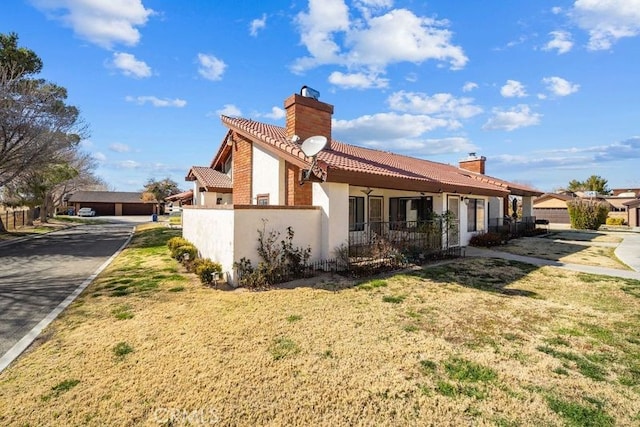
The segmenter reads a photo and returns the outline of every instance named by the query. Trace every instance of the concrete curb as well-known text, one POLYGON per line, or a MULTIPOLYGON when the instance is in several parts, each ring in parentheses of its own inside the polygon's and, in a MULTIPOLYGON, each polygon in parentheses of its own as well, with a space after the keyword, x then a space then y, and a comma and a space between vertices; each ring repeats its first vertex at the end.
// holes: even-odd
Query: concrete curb
MULTIPOLYGON (((0 373, 6 368, 28 348, 43 330, 57 318, 95 279, 129 244, 135 232, 135 226, 130 233, 128 238, 118 250, 107 260, 90 276, 86 279, 63 301, 43 319, 35 326, 21 339, 0 358, 0 373)), ((36 236, 41 237, 49 233, 36 236)))

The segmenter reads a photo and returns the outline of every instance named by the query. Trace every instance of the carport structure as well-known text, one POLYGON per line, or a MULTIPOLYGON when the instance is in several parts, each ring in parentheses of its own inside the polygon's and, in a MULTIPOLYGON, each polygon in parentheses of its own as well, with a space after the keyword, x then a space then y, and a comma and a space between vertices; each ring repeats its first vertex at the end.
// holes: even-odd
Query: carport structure
POLYGON ((78 191, 70 196, 67 202, 67 206, 71 208, 76 212, 81 208, 86 207, 92 208, 98 216, 145 215, 150 215, 157 212, 157 202, 155 199, 149 200, 143 197, 143 192, 120 192, 98 191, 78 191))

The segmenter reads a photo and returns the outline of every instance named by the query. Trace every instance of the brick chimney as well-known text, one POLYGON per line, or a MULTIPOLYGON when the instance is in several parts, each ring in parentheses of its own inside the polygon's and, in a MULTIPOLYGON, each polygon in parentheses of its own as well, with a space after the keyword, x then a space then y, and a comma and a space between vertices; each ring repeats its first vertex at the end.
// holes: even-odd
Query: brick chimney
POLYGON ((331 120, 334 108, 331 104, 324 103, 313 98, 307 97, 298 94, 294 94, 285 100, 284 105, 286 112, 286 135, 288 139, 294 135, 298 135, 301 142, 312 136, 317 135, 325 136, 331 142, 331 120))
POLYGON ((459 167, 466 170, 485 175, 485 167, 486 157, 482 156, 476 156, 476 153, 469 153, 469 157, 459 160, 459 167))

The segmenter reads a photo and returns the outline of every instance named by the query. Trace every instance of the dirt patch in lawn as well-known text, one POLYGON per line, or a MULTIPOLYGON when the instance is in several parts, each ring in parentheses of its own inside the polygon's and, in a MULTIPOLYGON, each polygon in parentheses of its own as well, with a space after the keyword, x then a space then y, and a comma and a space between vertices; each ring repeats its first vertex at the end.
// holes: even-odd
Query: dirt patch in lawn
POLYGON ((168 236, 156 235, 139 240, 48 329, 44 340, 0 375, 0 425, 323 425, 630 425, 640 421, 640 314, 640 282, 529 266, 504 260, 462 259, 444 265, 351 284, 336 291, 306 287, 259 292, 231 292, 202 287, 192 275, 184 275, 163 249, 150 243, 168 236), (114 280, 137 282, 141 269, 158 285, 148 290, 133 285, 121 296, 112 295, 114 280))
POLYGON ((560 233, 552 233, 546 236, 538 237, 525 237, 511 240, 505 245, 493 249, 519 255, 535 257, 563 262, 618 269, 630 269, 614 255, 616 243, 621 241, 620 237, 596 233, 562 232, 560 233))

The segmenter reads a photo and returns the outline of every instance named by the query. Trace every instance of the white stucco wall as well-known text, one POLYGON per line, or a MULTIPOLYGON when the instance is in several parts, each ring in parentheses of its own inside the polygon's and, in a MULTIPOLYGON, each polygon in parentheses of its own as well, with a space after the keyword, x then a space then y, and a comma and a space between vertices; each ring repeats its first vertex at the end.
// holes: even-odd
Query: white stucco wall
MULTIPOLYGON (((292 243, 294 247, 311 248, 311 261, 322 259, 321 252, 321 228, 320 224, 321 210, 312 208, 306 209, 289 209, 285 208, 269 209, 234 209, 235 214, 234 243, 235 241, 233 260, 238 261, 244 257, 252 261, 254 268, 262 260, 258 254, 258 231, 264 228, 266 236, 272 230, 280 233, 277 244, 287 236, 287 227, 291 227, 294 233, 292 243)), ((232 273, 231 278, 234 282, 236 276, 232 273)))
POLYGON ((234 212, 230 207, 221 207, 211 209, 186 206, 183 210, 183 237, 195 245, 199 250, 201 257, 208 258, 221 264, 224 272, 230 272, 233 268, 233 235, 235 221, 234 212))
POLYGON ((344 244, 348 244, 349 232, 349 185, 340 183, 313 183, 312 192, 312 205, 321 207, 321 218, 320 223, 322 239, 321 244, 321 259, 330 259, 335 258, 334 250, 344 244))
POLYGON ((269 204, 274 205, 283 204, 280 199, 285 196, 282 194, 281 183, 284 183, 284 174, 281 160, 277 157, 265 151, 255 144, 253 145, 252 196, 252 200, 251 204, 257 204, 257 194, 269 194, 269 204))
POLYGON ((524 197, 523 195, 522 200, 522 216, 525 217, 529 217, 533 216, 533 198, 529 196, 530 197, 524 197))

